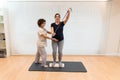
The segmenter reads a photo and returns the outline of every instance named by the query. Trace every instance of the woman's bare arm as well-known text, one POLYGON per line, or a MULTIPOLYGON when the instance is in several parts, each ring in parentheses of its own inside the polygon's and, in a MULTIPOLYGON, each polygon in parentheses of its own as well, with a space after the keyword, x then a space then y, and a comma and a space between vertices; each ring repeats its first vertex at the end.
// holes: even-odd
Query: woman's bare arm
POLYGON ((41 34, 41 36, 47 39, 52 39, 50 37, 45 34, 41 34))

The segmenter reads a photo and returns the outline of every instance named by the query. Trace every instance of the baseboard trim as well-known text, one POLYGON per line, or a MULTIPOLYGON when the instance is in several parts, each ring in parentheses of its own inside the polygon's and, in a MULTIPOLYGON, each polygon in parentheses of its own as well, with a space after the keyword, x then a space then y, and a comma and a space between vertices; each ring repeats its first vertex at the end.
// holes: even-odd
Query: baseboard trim
MULTIPOLYGON (((78 55, 83 56, 81 55, 85 56, 83 55, 88 56, 95 56, 93 55, 100 56, 120 56, 120 53, 100 53, 96 54, 98 53, 89 54, 85 54, 81 53, 83 54, 77 54, 73 53, 69 54, 71 53, 67 54, 64 54, 63 52, 63 55, 70 56, 68 55, 74 56, 78 56, 76 55, 80 56, 78 55)), ((16 54, 10 54, 13 55, 22 55, 20 56, 24 55, 22 56, 27 55, 25 56, 29 55, 28 56, 30 55, 32 56, 36 55, 36 53, 32 54, 33 53, 27 53, 29 54, 25 53, 21 54, 14 53, 16 54)), ((46 54, 48 55, 52 55, 52 53, 48 53, 50 54, 46 54)))
MULTIPOLYGON (((93 55, 98 56, 106 56, 105 54, 64 54, 64 56, 70 56, 68 55, 73 56, 95 56, 93 55)), ((24 55, 29 56, 34 56, 36 54, 12 54, 12 56, 16 55, 17 56, 23 56, 21 55, 26 56, 24 55)), ((51 56, 53 54, 48 54, 48 57, 50 55, 51 56)), ((108 56, 110 55, 107 55, 107 57, 108 56)))
POLYGON ((105 53, 106 56, 120 56, 120 53, 105 53))

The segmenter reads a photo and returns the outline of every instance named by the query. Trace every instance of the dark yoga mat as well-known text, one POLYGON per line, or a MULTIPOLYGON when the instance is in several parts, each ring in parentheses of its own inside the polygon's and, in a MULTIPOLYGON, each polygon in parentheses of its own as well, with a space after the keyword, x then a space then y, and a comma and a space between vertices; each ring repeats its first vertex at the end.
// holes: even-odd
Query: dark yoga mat
MULTIPOLYGON (((65 66, 64 68, 55 67, 55 68, 50 67, 46 68, 41 67, 41 64, 36 64, 33 62, 29 69, 29 71, 43 71, 56 72, 87 72, 87 71, 82 62, 68 62, 64 61, 66 62, 63 61, 63 62, 65 66)), ((48 61, 47 64, 52 63, 52 61, 48 61)))

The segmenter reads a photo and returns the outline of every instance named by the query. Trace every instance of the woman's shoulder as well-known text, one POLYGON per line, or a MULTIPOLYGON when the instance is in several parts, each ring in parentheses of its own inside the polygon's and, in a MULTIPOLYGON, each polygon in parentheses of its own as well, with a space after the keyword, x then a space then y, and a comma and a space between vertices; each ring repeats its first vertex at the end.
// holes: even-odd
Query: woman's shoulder
POLYGON ((39 27, 38 32, 44 31, 42 28, 40 28, 39 27))

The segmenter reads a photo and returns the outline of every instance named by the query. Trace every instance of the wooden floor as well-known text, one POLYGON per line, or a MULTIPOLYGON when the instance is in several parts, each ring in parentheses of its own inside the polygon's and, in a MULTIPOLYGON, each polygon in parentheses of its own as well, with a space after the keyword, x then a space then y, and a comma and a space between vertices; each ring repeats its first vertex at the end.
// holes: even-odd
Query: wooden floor
MULTIPOLYGON (((28 69, 34 60, 34 56, 10 56, 12 57, 4 58, 0 58, 0 80, 120 80, 120 57, 110 56, 64 56, 63 59, 65 61, 82 61, 85 66, 86 67, 88 72, 86 73, 78 73, 72 72, 74 73, 64 72, 44 72, 36 71, 38 72, 31 71, 33 72, 28 71, 28 69)), ((48 60, 52 60, 51 56, 48 56, 48 60)))

